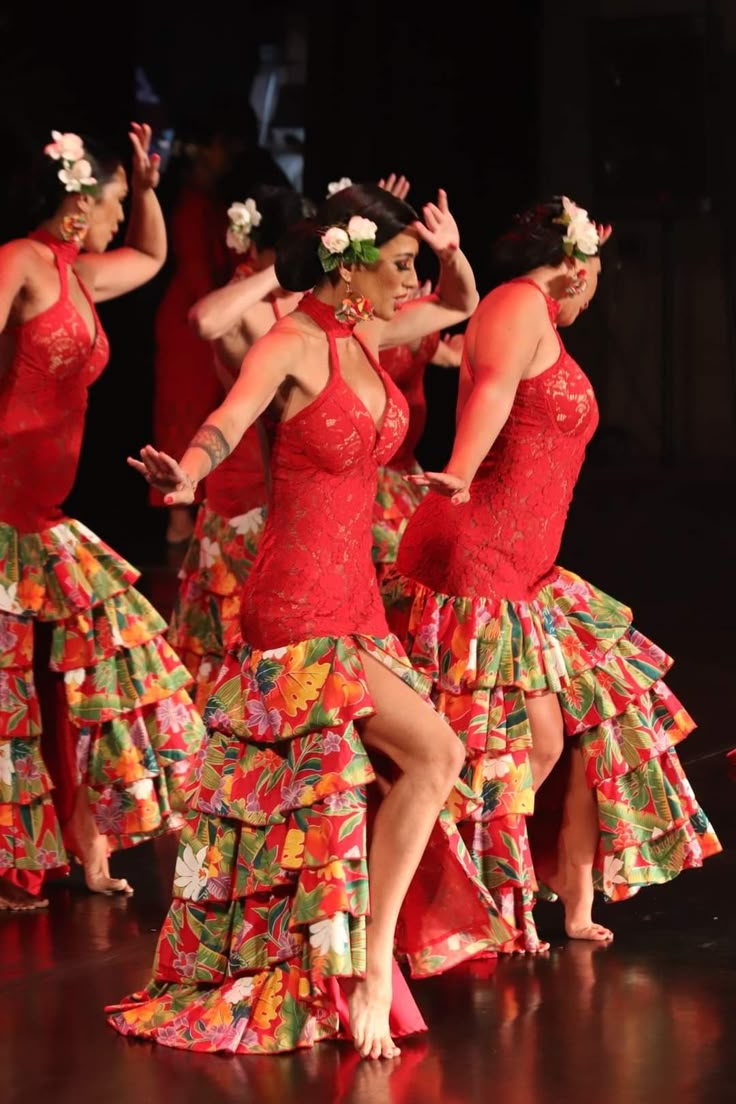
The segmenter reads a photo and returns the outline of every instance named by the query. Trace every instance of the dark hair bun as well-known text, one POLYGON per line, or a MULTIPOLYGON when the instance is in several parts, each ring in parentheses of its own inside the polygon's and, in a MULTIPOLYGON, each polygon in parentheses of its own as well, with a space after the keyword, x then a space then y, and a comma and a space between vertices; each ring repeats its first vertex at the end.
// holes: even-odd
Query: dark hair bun
POLYGON ((346 226, 352 217, 357 215, 373 221, 377 226, 376 243, 379 247, 394 238, 417 219, 417 215, 411 206, 377 185, 372 184, 355 184, 334 194, 323 202, 312 219, 303 220, 291 228, 278 244, 276 262, 276 275, 282 287, 290 291, 309 290, 325 278, 318 252, 322 232, 330 226, 346 226))
POLYGON ((498 239, 492 248, 491 257, 496 282, 511 280, 541 266, 559 266, 565 257, 563 242, 565 227, 557 222, 563 211, 562 197, 554 197, 531 207, 516 217, 511 228, 498 239))
POLYGON ((303 219, 291 227, 278 244, 276 256, 275 269, 279 284, 287 291, 306 291, 317 285, 324 275, 318 253, 319 237, 319 229, 315 219, 303 219))

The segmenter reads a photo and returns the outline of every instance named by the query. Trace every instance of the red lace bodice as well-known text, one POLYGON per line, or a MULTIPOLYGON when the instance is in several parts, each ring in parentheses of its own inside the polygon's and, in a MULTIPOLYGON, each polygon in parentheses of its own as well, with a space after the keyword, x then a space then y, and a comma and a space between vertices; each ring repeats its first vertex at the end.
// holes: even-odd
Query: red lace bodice
MULTIPOLYGON (((512 600, 530 600, 551 571, 558 554, 568 510, 587 446, 597 426, 598 412, 590 382, 565 349, 558 334, 560 352, 556 363, 537 376, 520 382, 509 418, 482 464, 471 487, 470 503, 457 507, 439 493, 430 493, 418 508, 405 531, 396 565, 403 574, 441 593, 473 597, 496 596, 512 600)), ((551 322, 556 320, 557 304, 546 296, 551 322)))
MULTIPOLYGON (((228 458, 207 477, 206 487, 207 503, 212 510, 226 518, 237 517, 265 504, 267 496, 265 470, 258 432, 255 426, 251 426, 228 458)), ((275 322, 281 317, 277 299, 271 298, 275 322)), ((252 274, 254 270, 243 264, 238 270, 244 277, 252 274)))
POLYGON ((409 409, 409 428, 403 443, 392 458, 390 468, 400 471, 410 471, 415 463, 414 453, 425 429, 427 408, 424 386, 424 376, 427 365, 435 354, 440 340, 440 332, 423 337, 415 353, 408 344, 383 349, 380 354, 381 365, 401 391, 407 401, 409 409))
POLYGON ((78 251, 41 230, 30 235, 53 250, 59 276, 61 293, 53 305, 9 332, 15 343, 11 365, 0 381, 0 520, 23 531, 35 531, 54 524, 62 515, 60 507, 72 489, 81 449, 89 386, 99 377, 108 360, 109 346, 88 290, 79 282, 92 308, 96 333, 92 339, 86 323, 69 296, 68 269, 78 251))
POLYGON ((317 398, 291 418, 273 426, 269 512, 258 555, 241 597, 242 637, 256 648, 275 648, 316 636, 336 636, 354 633, 382 636, 388 632, 371 557, 371 520, 379 464, 386 464, 402 440, 408 424, 407 405, 398 389, 364 346, 366 353, 382 380, 386 391, 386 404, 380 427, 340 373, 338 342, 352 336, 350 327, 337 322, 331 309, 308 293, 298 307, 324 329, 329 343, 330 374, 328 383, 317 398))

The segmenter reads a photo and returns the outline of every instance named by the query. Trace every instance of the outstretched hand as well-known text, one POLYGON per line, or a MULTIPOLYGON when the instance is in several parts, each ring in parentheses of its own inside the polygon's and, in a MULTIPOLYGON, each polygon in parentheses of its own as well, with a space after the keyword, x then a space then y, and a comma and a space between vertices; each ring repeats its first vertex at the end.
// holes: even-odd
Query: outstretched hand
POLYGON ((164 494, 166 505, 184 505, 194 502, 196 487, 196 483, 181 467, 175 459, 147 444, 140 452, 141 461, 131 457, 127 457, 128 464, 142 475, 149 484, 164 494))
POLYGON ((442 188, 438 192, 437 203, 427 203, 423 209, 424 221, 417 221, 412 225, 422 239, 439 255, 458 250, 460 241, 459 229, 456 222, 449 209, 446 192, 442 188))
POLYGON ((424 472, 405 476, 406 480, 417 486, 426 486, 451 499, 452 505, 458 505, 468 502, 470 498, 468 483, 459 477, 446 472, 424 472))
POLYGON ((150 154, 151 132, 151 125, 132 122, 129 137, 133 150, 133 163, 132 174, 134 186, 141 190, 156 188, 160 178, 160 158, 158 154, 150 154))

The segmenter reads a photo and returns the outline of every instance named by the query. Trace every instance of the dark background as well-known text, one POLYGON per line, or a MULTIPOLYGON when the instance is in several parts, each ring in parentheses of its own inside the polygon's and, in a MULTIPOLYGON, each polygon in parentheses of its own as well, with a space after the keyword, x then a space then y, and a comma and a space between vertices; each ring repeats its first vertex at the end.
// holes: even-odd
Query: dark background
MULTIPOLYGON (((736 27, 732 4, 697 2, 521 2, 447 6, 436 15, 415 5, 326 3, 212 4, 190 17, 180 7, 132 5, 73 19, 64 8, 45 14, 23 9, 0 16, 0 87, 6 150, 45 143, 50 128, 87 130, 124 145, 129 118, 149 118, 157 127, 194 109, 216 113, 224 103, 246 103, 264 43, 286 52, 296 39, 308 57, 304 84, 283 87, 278 121, 305 127, 305 192, 320 199, 327 181, 343 175, 372 180, 394 169, 410 176, 415 206, 446 187, 482 292, 488 290, 488 248, 493 237, 525 203, 549 192, 566 192, 617 230, 604 258, 605 272, 596 304, 565 337, 596 385, 603 418, 583 479, 583 494, 601 472, 617 474, 618 524, 626 523, 627 486, 694 479, 715 493, 710 538, 731 525, 736 397, 731 196, 735 177, 731 135, 736 27), (135 104, 134 69, 143 64, 162 101, 158 106, 135 104)), ((127 556, 146 564, 161 554, 164 518, 147 507, 145 489, 125 467, 125 456, 151 437, 153 317, 164 283, 163 277, 100 310, 112 344, 111 366, 93 389, 78 481, 68 508, 127 556)), ((455 387, 453 374, 430 368, 427 381, 431 420, 419 457, 433 468, 445 462, 451 440, 455 387)))

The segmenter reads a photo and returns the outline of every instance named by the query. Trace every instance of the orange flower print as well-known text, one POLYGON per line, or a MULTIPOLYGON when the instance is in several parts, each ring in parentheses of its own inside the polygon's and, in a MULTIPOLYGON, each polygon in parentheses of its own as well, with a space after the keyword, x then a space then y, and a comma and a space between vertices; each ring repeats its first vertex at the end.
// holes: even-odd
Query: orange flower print
POLYGON ((42 605, 45 592, 44 587, 27 578, 22 580, 18 583, 17 590, 17 599, 24 609, 30 611, 36 611, 40 609, 42 605))
POLYGON ((281 989, 282 977, 280 973, 274 973, 269 975, 257 999, 253 1013, 253 1020, 255 1024, 263 1029, 268 1029, 277 1016, 283 1000, 281 989))

